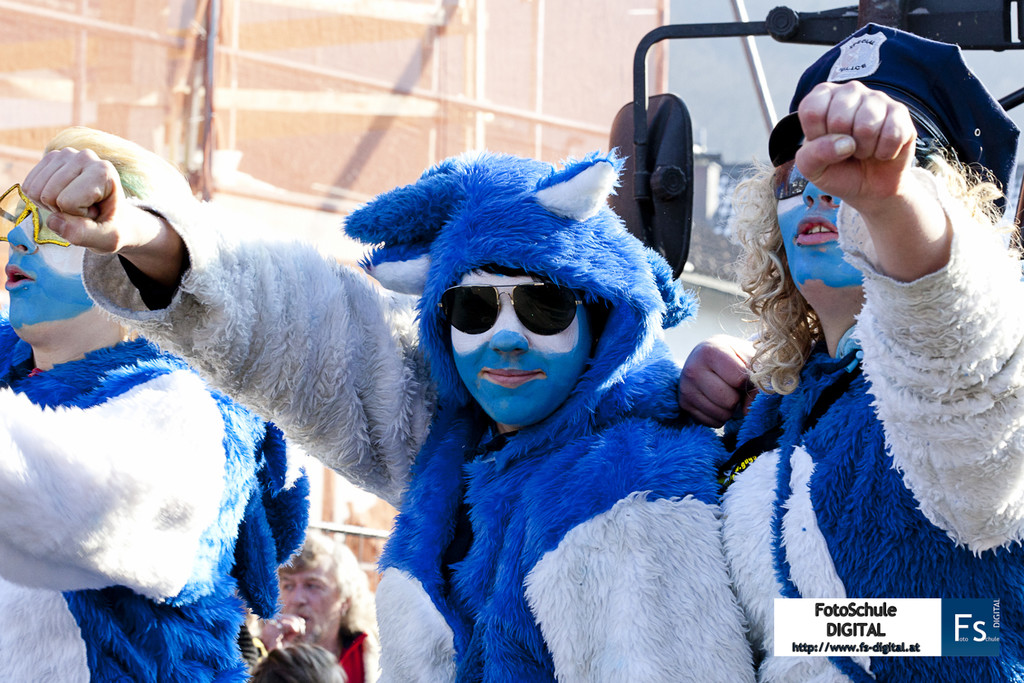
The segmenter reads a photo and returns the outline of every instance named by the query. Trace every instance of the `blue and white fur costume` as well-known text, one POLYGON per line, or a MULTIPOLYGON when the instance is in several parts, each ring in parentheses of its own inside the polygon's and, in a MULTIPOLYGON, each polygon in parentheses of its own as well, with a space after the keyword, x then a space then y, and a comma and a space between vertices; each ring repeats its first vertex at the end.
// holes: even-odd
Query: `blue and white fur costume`
POLYGON ((385 573, 377 593, 384 681, 608 681, 752 681, 752 662, 722 554, 713 469, 722 455, 713 433, 684 423, 674 397, 679 372, 660 337, 662 327, 692 314, 692 302, 677 289, 666 263, 630 236, 604 203, 616 180, 618 161, 597 155, 558 171, 549 165, 507 156, 480 154, 451 159, 424 174, 417 183, 385 194, 347 219, 349 234, 384 246, 371 256, 374 275, 399 289, 423 292, 419 299, 383 291, 362 275, 298 243, 245 240, 235 231, 202 229, 201 224, 221 220, 206 207, 190 214, 153 205, 183 238, 192 262, 172 303, 164 310, 147 311, 116 259, 89 254, 84 279, 100 305, 185 355, 216 384, 282 426, 286 434, 347 477, 396 504, 401 512, 381 563, 385 573), (588 367, 566 402, 542 422, 481 448, 490 423, 469 396, 454 366, 447 327, 436 309, 441 293, 469 272, 489 264, 520 269, 576 289, 590 305, 607 306, 608 314, 588 367), (473 543, 450 564, 444 558, 458 526, 460 501, 466 505, 473 543))
POLYGON ((739 433, 740 443, 767 430, 781 414, 784 428, 778 448, 764 454, 738 475, 723 497, 724 533, 737 593, 748 617, 755 649, 767 654, 759 669, 759 680, 768 682, 929 681, 1024 681, 1024 493, 1024 317, 1018 313, 1023 290, 1019 262, 1007 252, 1003 237, 971 216, 925 170, 914 169, 955 228, 950 260, 945 268, 910 283, 897 282, 877 272, 861 218, 845 205, 839 212, 839 236, 847 256, 864 274, 865 301, 855 329, 862 347, 863 370, 817 422, 801 435, 801 426, 820 395, 857 365, 856 348, 835 360, 819 345, 805 364, 797 391, 785 396, 763 394, 755 401, 739 433), (825 598, 1001 598, 1000 657, 774 657, 773 600, 782 597, 825 598))
MULTIPOLYGON (((822 55, 801 76, 789 110, 795 113, 818 84, 857 81, 904 104, 918 133, 918 164, 900 171, 918 206, 939 209, 926 219, 950 226, 949 258, 941 268, 906 283, 886 276, 871 236, 905 229, 893 215, 869 229, 853 205, 842 203, 836 217, 839 244, 845 259, 863 275, 863 304, 845 303, 836 307, 857 321, 836 344, 836 358, 831 358, 823 342, 811 349, 794 392, 784 396, 763 394, 754 401, 738 438, 764 452, 736 477, 722 499, 724 534, 736 591, 749 619, 751 640, 763 656, 758 679, 774 683, 833 682, 1024 681, 1024 355, 1021 262, 1007 247, 1006 235, 966 196, 969 183, 960 169, 929 161, 936 148, 965 166, 988 170, 1002 187, 1009 186, 1019 134, 1015 125, 965 64, 959 48, 870 23, 822 55), (965 598, 1001 600, 999 657, 944 656, 775 657, 774 600, 781 598, 856 600, 867 598, 965 598), (782 424, 776 448, 755 439, 778 421, 782 424)), ((779 230, 777 195, 764 175, 760 189, 771 201, 771 216, 748 214, 737 228, 754 252, 752 234, 779 230)), ((770 138, 769 151, 777 168, 803 144, 803 130, 779 124, 770 138)), ((766 340, 785 333, 765 306, 761 328, 766 340)), ((819 311, 821 323, 850 322, 832 312, 819 311)))
POLYGON ((281 432, 209 387, 181 361, 141 339, 91 352, 80 360, 59 364, 40 374, 29 375, 31 350, 0 318, 0 442, 0 652, 0 679, 7 681, 181 681, 245 681, 248 675, 236 643, 246 603, 268 617, 277 610, 276 567, 300 545, 306 524, 308 484, 304 475, 288 468, 281 432))

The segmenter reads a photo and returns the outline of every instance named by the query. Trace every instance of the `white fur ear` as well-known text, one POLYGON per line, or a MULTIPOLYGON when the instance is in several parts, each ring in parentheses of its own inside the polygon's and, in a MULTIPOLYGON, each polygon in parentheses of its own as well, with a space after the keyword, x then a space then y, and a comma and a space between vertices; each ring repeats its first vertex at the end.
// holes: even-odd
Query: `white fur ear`
POLYGON ((594 164, 566 181, 540 190, 535 194, 539 204, 556 215, 580 221, 585 220, 597 213, 614 187, 618 174, 611 163, 604 161, 594 164))
POLYGON ((422 295, 424 289, 431 260, 427 253, 417 258, 403 261, 385 261, 365 268, 366 272, 374 278, 386 289, 403 294, 422 295))

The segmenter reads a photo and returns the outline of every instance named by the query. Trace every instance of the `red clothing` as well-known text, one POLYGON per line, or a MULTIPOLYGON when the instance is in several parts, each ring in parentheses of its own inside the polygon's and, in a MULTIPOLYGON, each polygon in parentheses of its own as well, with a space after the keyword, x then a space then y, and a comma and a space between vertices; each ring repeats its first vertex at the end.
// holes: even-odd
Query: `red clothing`
POLYGON ((361 633, 354 637, 354 638, 342 652, 338 660, 341 667, 346 674, 348 683, 364 683, 365 679, 364 661, 363 654, 363 643, 366 638, 366 633, 361 633))

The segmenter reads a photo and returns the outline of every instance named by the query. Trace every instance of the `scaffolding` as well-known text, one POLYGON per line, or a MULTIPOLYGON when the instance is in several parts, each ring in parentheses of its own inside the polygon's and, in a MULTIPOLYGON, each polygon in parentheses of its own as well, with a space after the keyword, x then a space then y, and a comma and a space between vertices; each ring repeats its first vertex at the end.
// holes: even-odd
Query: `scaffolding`
MULTIPOLYGON (((638 39, 668 20, 668 0, 590 0, 575 2, 541 0, 0 0, 6 21, 0 29, 0 83, 4 113, 0 123, 0 186, 21 181, 55 133, 69 125, 85 125, 118 134, 153 150, 179 166, 199 197, 231 205, 240 215, 329 244, 341 260, 356 260, 360 248, 343 240, 337 227, 341 216, 377 193, 415 180, 425 168, 446 157, 477 148, 557 161, 607 147, 611 119, 631 95, 631 57, 638 39)), ((314 464, 312 522, 351 537, 362 562, 371 567, 395 510, 383 503, 367 506, 340 478, 314 464)), ((651 87, 661 92, 668 87, 664 53, 651 55, 651 87)))

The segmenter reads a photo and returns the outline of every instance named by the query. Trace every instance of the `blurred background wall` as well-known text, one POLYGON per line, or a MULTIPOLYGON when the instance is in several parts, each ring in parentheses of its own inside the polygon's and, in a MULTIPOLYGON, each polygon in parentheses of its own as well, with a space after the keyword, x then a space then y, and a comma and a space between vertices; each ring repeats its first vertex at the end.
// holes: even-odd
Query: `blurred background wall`
MULTIPOLYGON (((0 184, 4 188, 22 179, 56 131, 75 124, 114 132, 157 152, 181 167, 199 197, 225 204, 273 229, 318 241, 344 261, 355 262, 362 250, 342 236, 338 226, 345 212, 379 192, 414 181, 425 168, 446 157, 477 147, 554 161, 608 147, 608 129, 617 110, 632 99, 632 58, 637 43, 648 31, 668 21, 668 0, 588 0, 584 2, 541 0, 0 0, 0 184)), ((395 510, 312 462, 314 485, 312 517, 317 525, 345 532, 367 568, 371 570, 395 510)), ((665 51, 658 48, 650 59, 651 89, 666 89, 665 51)))

